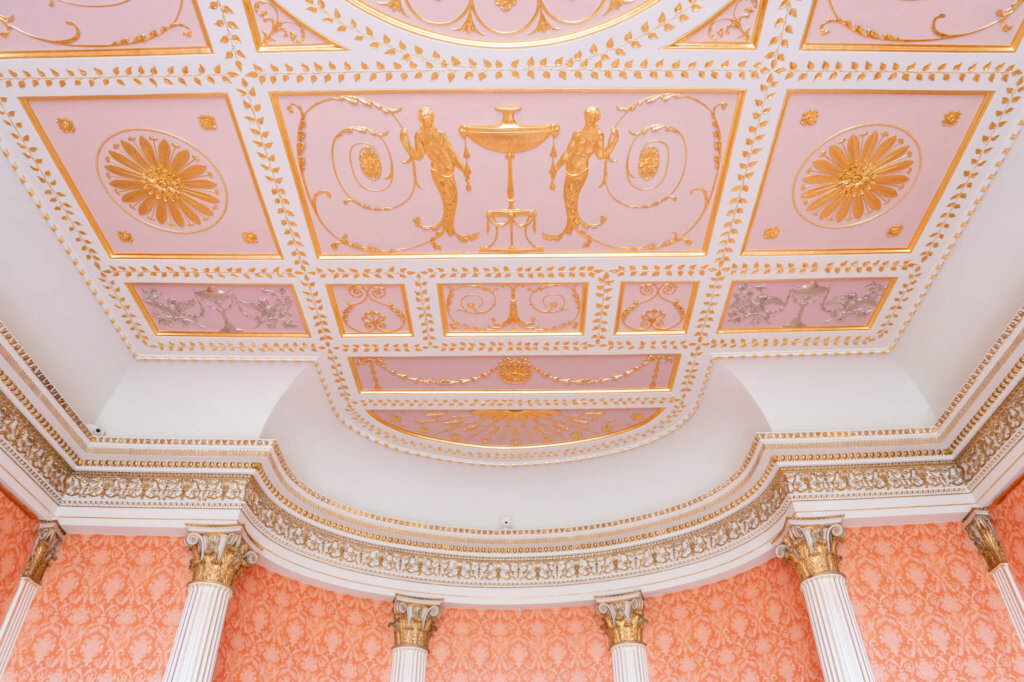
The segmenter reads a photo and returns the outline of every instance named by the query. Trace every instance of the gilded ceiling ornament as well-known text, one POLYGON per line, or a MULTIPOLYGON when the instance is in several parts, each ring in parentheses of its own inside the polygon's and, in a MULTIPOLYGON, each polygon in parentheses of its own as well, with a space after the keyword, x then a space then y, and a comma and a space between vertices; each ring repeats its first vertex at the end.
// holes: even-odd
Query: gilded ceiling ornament
POLYGON ((258 243, 258 235, 254 232, 245 231, 241 233, 243 241, 248 244, 253 244, 258 243))
POLYGON ((644 600, 642 594, 638 591, 622 594, 605 596, 596 598, 597 604, 596 609, 602 620, 602 629, 609 638, 609 646, 613 647, 619 644, 630 643, 643 644, 643 629, 646 622, 644 615, 644 600))
POLYGON ((896 237, 900 235, 903 229, 903 224, 894 224, 887 229, 886 236, 889 237, 896 237))
POLYGON ((725 318, 729 323, 750 325, 754 328, 766 326, 773 322, 773 317, 795 303, 797 307, 794 316, 782 326, 786 328, 799 329, 807 326, 803 319, 806 308, 816 301, 820 309, 829 315, 823 323, 841 322, 850 317, 863 319, 868 318, 876 311, 888 287, 883 281, 873 280, 867 283, 861 292, 850 292, 829 298, 832 285, 824 286, 813 280, 805 282, 795 283, 789 287, 784 298, 768 293, 766 283, 737 282, 728 305, 725 318))
POLYGON ((837 553, 837 546, 845 536, 845 530, 842 525, 842 517, 802 518, 792 517, 787 520, 783 534, 776 549, 776 555, 785 562, 790 563, 802 581, 819 575, 840 573, 839 566, 840 558, 837 553))
POLYGON ((658 171, 660 164, 660 153, 655 145, 648 143, 643 147, 638 158, 637 165, 637 174, 644 180, 649 180, 653 178, 658 171))
POLYGON ((654 332, 661 330, 684 330, 688 313, 679 298, 684 292, 677 283, 643 283, 636 292, 637 298, 619 312, 617 331, 654 332))
POLYGON ((208 229, 220 221, 226 207, 226 190, 223 182, 210 162, 184 140, 156 131, 139 130, 115 134, 105 142, 97 159, 107 190, 123 209, 147 224, 161 230, 173 232, 196 232, 208 229))
POLYGON ((962 115, 960 111, 950 111, 945 114, 943 118, 942 125, 945 126, 953 126, 957 124, 961 116, 962 115))
MULTIPOLYGON (((840 0, 825 0, 833 17, 819 24, 819 30, 822 35, 829 35, 831 27, 841 27, 862 37, 889 43, 930 43, 959 38, 975 34, 997 25, 1005 32, 1010 32, 1014 28, 1009 22, 1010 17, 1024 4, 1024 0, 1013 0, 1004 8, 996 10, 994 14, 996 18, 981 25, 956 32, 949 32, 940 27, 940 22, 948 18, 947 13, 938 13, 932 16, 928 22, 928 33, 918 37, 899 36, 884 30, 861 25, 844 17, 836 6, 840 0)), ((993 15, 986 12, 985 19, 993 15)))
POLYGON ((905 131, 892 127, 870 126, 842 133, 830 139, 812 154, 813 160, 805 164, 798 186, 793 191, 799 195, 798 207, 803 217, 822 227, 846 227, 864 222, 892 208, 902 197, 901 192, 911 185, 918 172, 916 145, 905 131))
POLYGON ((400 132, 400 142, 413 162, 421 160, 426 156, 430 162, 430 173, 442 203, 442 216, 438 223, 431 225, 424 225, 418 217, 413 220, 416 226, 436 233, 429 241, 435 248, 441 249, 437 241, 441 236, 453 236, 461 242, 473 241, 479 234, 460 235, 456 232, 454 223, 458 198, 458 192, 454 174, 456 169, 460 170, 465 178, 467 191, 471 189, 470 182, 470 169, 456 155, 446 134, 435 127, 434 122, 435 118, 433 110, 429 107, 421 107, 418 113, 420 127, 414 137, 414 142, 410 142, 407 129, 403 127, 400 132))
POLYGON ((525 358, 505 358, 499 361, 497 368, 498 377, 507 384, 521 384, 527 382, 532 377, 533 371, 532 363, 525 358))
POLYGON ((57 118, 56 121, 58 127, 62 132, 70 134, 74 133, 76 130, 75 126, 72 120, 68 118, 57 118))
POLYGON ((231 589, 236 578, 240 571, 253 565, 257 560, 256 545, 249 539, 242 526, 189 526, 185 539, 185 545, 193 554, 188 567, 192 572, 192 583, 215 583, 231 589))
POLYGON ((264 0, 259 0, 252 5, 254 17, 268 26, 260 32, 260 44, 267 45, 278 43, 288 45, 293 45, 305 43, 307 39, 306 28, 287 13, 282 11, 275 3, 264 0))
POLYGON ((440 290, 445 333, 547 333, 567 331, 580 332, 583 324, 586 283, 511 284, 483 285, 484 284, 443 284, 440 290), (520 313, 520 306, 526 312, 520 313))
MULTIPOLYGON (((388 286, 376 285, 352 285, 345 287, 344 292, 349 299, 339 313, 343 334, 394 334, 407 332, 409 319, 406 312, 388 300, 388 286), (357 315, 359 322, 355 321, 357 315)), ((404 304, 404 291, 402 297, 404 304)))
POLYGON ((760 0, 735 0, 726 10, 716 15, 715 19, 708 24, 706 31, 707 37, 713 41, 719 41, 752 42, 753 37, 748 23, 757 10, 760 0))
POLYGON ((132 243, 134 239, 132 233, 122 230, 117 232, 118 239, 122 242, 128 243, 132 243))
POLYGON ((802 113, 800 123, 804 126, 812 126, 816 124, 818 120, 819 116, 819 112, 816 110, 809 110, 802 113))
POLYGON ((764 229, 763 235, 765 239, 774 239, 778 237, 780 233, 780 229, 774 226, 764 229))
POLYGON ((212 285, 192 291, 192 298, 180 299, 170 297, 164 298, 164 291, 156 287, 141 290, 140 300, 153 320, 157 331, 168 333, 167 327, 179 326, 183 328, 195 327, 199 329, 208 329, 204 319, 208 312, 214 313, 224 323, 220 329, 205 333, 228 334, 253 333, 239 328, 232 319, 232 315, 236 314, 247 320, 252 329, 281 330, 297 330, 302 327, 294 318, 297 312, 294 298, 289 287, 258 287, 258 297, 239 296, 235 291, 212 285))
POLYGON ((504 12, 510 11, 516 4, 517 0, 494 0, 496 6, 504 12))
POLYGON ((198 116, 198 121, 201 128, 205 130, 217 130, 217 124, 214 116, 206 114, 198 116))
POLYGON ((23 576, 29 578, 38 585, 41 584, 44 574, 49 565, 55 560, 65 535, 64 530, 56 520, 46 520, 40 522, 35 543, 29 557, 23 576))
POLYGON ((358 156, 359 162, 359 167, 364 176, 371 181, 376 181, 380 179, 382 174, 382 164, 379 154, 375 148, 367 145, 361 148, 358 156))
POLYGON ((429 641, 433 633, 437 628, 441 613, 442 599, 428 599, 396 595, 393 601, 393 621, 387 625, 394 630, 394 647, 410 646, 429 650, 429 641))
POLYGON ((590 223, 582 219, 579 212, 579 196, 588 178, 590 157, 595 156, 600 160, 605 161, 609 159, 619 138, 619 132, 613 125, 606 144, 604 133, 597 126, 600 116, 600 110, 595 106, 589 106, 584 113, 584 126, 573 133, 567 148, 552 167, 550 173, 553 185, 558 169, 565 167, 565 178, 563 186, 563 199, 566 215, 566 223, 562 232, 557 234, 542 234, 545 239, 556 241, 573 232, 578 232, 585 237, 585 247, 593 240, 583 231, 599 228, 607 219, 602 215, 596 223, 590 223))
POLYGON ((975 508, 970 511, 963 521, 965 531, 970 539, 984 559, 989 571, 993 570, 1000 564, 1006 561, 999 539, 987 508, 975 508))

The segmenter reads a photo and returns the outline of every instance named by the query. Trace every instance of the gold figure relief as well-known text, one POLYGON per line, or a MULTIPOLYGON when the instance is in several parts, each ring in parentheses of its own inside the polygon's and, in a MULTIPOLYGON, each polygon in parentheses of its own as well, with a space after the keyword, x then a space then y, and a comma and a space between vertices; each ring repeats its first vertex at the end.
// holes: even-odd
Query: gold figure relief
POLYGON ((457 169, 464 174, 467 192, 471 189, 469 167, 458 158, 446 134, 435 127, 435 116, 431 107, 421 107, 418 113, 420 127, 414 135, 414 141, 410 142, 407 129, 403 127, 400 132, 400 140, 403 147, 413 162, 422 160, 425 156, 430 161, 430 173, 441 200, 442 208, 442 216, 435 225, 424 225, 418 216, 414 221, 416 227, 436 233, 429 241, 436 250, 441 248, 437 240, 442 236, 451 236, 462 242, 473 241, 479 234, 459 235, 455 229, 455 217, 458 200, 458 192, 454 174, 457 169))
POLYGON ((606 143, 604 134, 597 125, 601 115, 598 107, 590 106, 584 111, 584 126, 574 132, 566 149, 551 169, 550 173, 553 185, 558 170, 564 167, 563 199, 566 216, 566 222, 563 231, 557 234, 543 234, 544 239, 558 241, 568 234, 576 232, 584 236, 584 248, 594 241, 585 230, 593 230, 605 223, 606 218, 601 216, 596 223, 587 222, 579 214, 579 198, 589 174, 589 163, 592 156, 604 161, 609 160, 620 135, 613 125, 606 143))
POLYGON ((835 136, 824 143, 804 165, 793 191, 798 195, 798 208, 804 218, 821 227, 845 227, 859 224, 878 216, 895 206, 906 194, 918 174, 920 154, 911 136, 901 129, 889 126, 873 126, 855 129, 835 136))
POLYGON ((164 231, 183 233, 199 232, 213 227, 225 213, 227 200, 223 181, 212 164, 187 142, 179 138, 154 131, 134 130, 115 134, 105 141, 97 157, 97 170, 109 194, 123 210, 148 225, 164 231))

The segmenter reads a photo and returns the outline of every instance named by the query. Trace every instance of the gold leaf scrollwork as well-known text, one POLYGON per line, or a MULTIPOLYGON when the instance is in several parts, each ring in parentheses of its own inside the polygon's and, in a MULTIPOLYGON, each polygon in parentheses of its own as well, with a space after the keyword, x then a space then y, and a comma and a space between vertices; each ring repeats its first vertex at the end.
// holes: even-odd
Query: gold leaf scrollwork
POLYGON ((706 33, 708 38, 713 41, 719 41, 752 42, 752 36, 751 29, 746 24, 758 9, 759 0, 739 0, 731 4, 731 11, 723 12, 716 16, 707 26, 706 33))
POLYGON ((444 288, 442 303, 448 332, 525 332, 548 333, 580 329, 583 309, 582 287, 575 284, 550 283, 546 284, 484 285, 480 284, 448 285, 444 288), (498 294, 508 292, 508 307, 504 318, 500 319, 495 314, 502 302, 502 297, 498 294), (521 305, 533 314, 524 318, 520 310, 521 305))
POLYGON ((408 318, 405 312, 392 303, 386 300, 387 291, 382 285, 352 285, 347 287, 346 292, 350 300, 342 309, 340 315, 343 328, 357 334, 395 334, 407 329, 408 318), (358 316, 358 322, 354 319, 358 316))
POLYGON ((643 283, 637 293, 641 297, 633 301, 620 312, 618 329, 637 332, 656 332, 660 330, 672 330, 681 329, 685 326, 687 311, 678 299, 680 287, 675 283, 643 283))
POLYGON ((845 17, 836 7, 836 0, 827 0, 827 5, 833 17, 819 24, 820 35, 829 35, 833 26, 841 27, 864 38, 890 43, 928 43, 960 38, 976 34, 997 25, 1005 32, 1013 31, 1013 27, 1007 20, 1024 4, 1024 0, 1013 0, 1005 8, 997 9, 994 14, 995 18, 981 25, 961 31, 948 32, 939 27, 940 22, 948 18, 946 13, 940 13, 931 17, 928 34, 917 37, 899 36, 889 32, 860 24, 845 17))

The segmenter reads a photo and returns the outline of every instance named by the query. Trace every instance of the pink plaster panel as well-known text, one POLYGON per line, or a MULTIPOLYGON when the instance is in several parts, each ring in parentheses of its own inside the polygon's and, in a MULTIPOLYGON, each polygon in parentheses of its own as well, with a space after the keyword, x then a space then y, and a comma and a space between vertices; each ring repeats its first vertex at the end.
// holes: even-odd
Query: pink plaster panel
POLYGON ((882 305, 894 280, 886 278, 851 279, 736 281, 731 286, 727 304, 719 331, 790 331, 826 329, 848 329, 869 328, 882 305))
POLYGON ((556 445, 608 437, 639 427, 658 415, 660 408, 620 408, 566 409, 543 408, 539 409, 405 410, 372 410, 369 414, 387 427, 415 436, 457 444, 495 448, 523 448, 556 445))
POLYGON ((973 49, 978 50, 1012 50, 1019 44, 1023 25, 1021 4, 1007 0, 935 0, 911 2, 892 0, 815 0, 804 40, 804 47, 828 49, 838 46, 850 46, 862 49, 937 50, 973 49))
POLYGON ((727 161, 731 129, 740 105, 740 94, 734 91, 696 92, 566 92, 418 92, 374 94, 373 100, 354 95, 281 95, 275 99, 319 251, 325 257, 392 254, 519 253, 702 252, 717 202, 720 174, 727 161), (522 106, 514 115, 516 124, 538 128, 510 133, 477 130, 503 121, 495 106, 522 106), (514 227, 508 227, 507 201, 507 160, 502 145, 514 145, 513 173, 514 227), (581 136, 573 152, 564 157, 570 138, 584 127, 584 109, 598 107, 601 119, 581 136), (447 143, 418 120, 418 109, 430 106, 436 130, 445 135, 447 143), (619 137, 606 162, 600 159, 612 144, 614 128, 619 137), (566 163, 573 174, 567 184, 566 163))
POLYGON ((408 336, 412 334, 411 321, 404 286, 391 284, 340 284, 331 286, 329 290, 336 317, 342 336, 378 336, 399 335, 408 336))
POLYGON ((642 355, 501 356, 387 357, 357 357, 350 360, 360 392, 395 391, 463 392, 468 391, 608 391, 667 390, 671 385, 679 359, 678 355, 642 355))
POLYGON ((53 2, 17 0, 0 0, 0 58, 25 55, 38 56, 61 56, 83 54, 209 52, 210 48, 199 14, 197 0, 80 0, 76 2, 53 2))
POLYGON ((218 255, 248 258, 274 256, 279 252, 227 98, 221 95, 202 96, 26 99, 25 103, 87 214, 112 255, 131 256, 141 255, 186 257, 218 255))
POLYGON ((585 320, 587 283, 525 283, 507 284, 467 283, 463 284, 440 284, 438 290, 445 333, 450 335, 503 334, 529 334, 582 333, 585 320))
POLYGON ((931 215, 988 99, 985 93, 899 93, 803 92, 789 94, 744 248, 745 253, 776 252, 830 252, 897 251, 911 249, 931 215))
POLYGON ((697 289, 696 282, 625 282, 620 285, 619 307, 616 320, 615 333, 625 334, 685 333, 692 311, 697 289))
POLYGON ((289 285, 186 284, 174 283, 160 283, 156 284, 137 283, 127 285, 156 334, 201 336, 220 335, 304 336, 308 334, 293 288, 289 285))

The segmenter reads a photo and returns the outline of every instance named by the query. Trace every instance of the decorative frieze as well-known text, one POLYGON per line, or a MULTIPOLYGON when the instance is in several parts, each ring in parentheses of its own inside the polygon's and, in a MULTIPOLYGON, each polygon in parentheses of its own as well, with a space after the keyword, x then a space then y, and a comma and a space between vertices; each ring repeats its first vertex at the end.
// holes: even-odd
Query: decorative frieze
POLYGON ((791 563, 802 581, 816 576, 828 574, 839 574, 839 557, 836 550, 838 543, 845 537, 845 530, 841 524, 842 516, 834 517, 814 517, 802 518, 792 517, 787 519, 784 531, 776 550, 776 555, 785 562, 791 563))
POLYGON ((646 622, 644 615, 644 600, 640 591, 597 597, 597 612, 602 619, 602 629, 609 638, 609 646, 614 647, 620 644, 643 644, 643 629, 646 622))
POLYGON ((394 631, 394 647, 413 647, 428 650, 430 637, 437 628, 437 624, 441 614, 442 600, 412 597, 401 595, 396 595, 393 601, 393 620, 389 625, 394 631))
POLYGON ((66 533, 57 521, 53 520, 40 521, 36 542, 30 554, 23 576, 40 585, 47 567, 55 560, 66 533))
POLYGON ((975 508, 970 511, 963 521, 965 531, 984 559, 989 571, 993 570, 1000 564, 1006 561, 1004 554, 987 508, 975 508))
POLYGON ((215 583, 230 589, 240 571, 253 565, 257 559, 256 550, 241 526, 217 526, 205 527, 189 527, 185 540, 185 545, 193 554, 189 567, 193 574, 192 583, 215 583))

